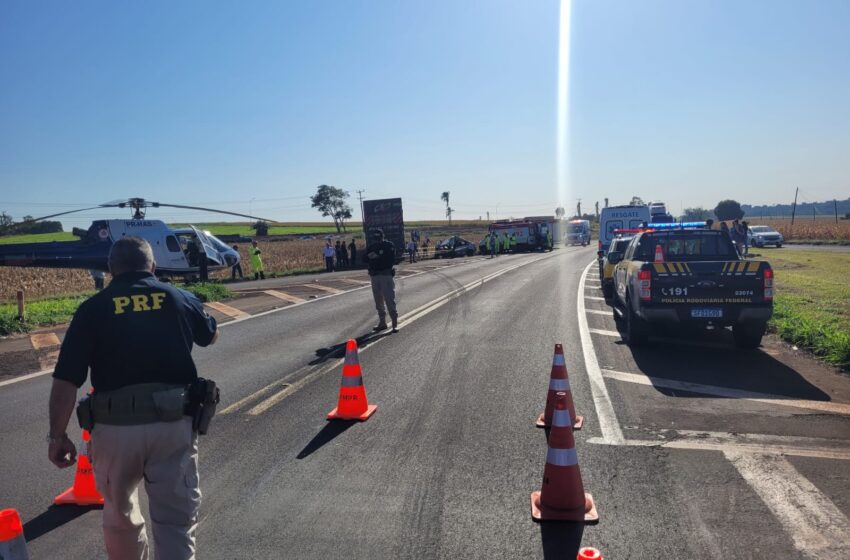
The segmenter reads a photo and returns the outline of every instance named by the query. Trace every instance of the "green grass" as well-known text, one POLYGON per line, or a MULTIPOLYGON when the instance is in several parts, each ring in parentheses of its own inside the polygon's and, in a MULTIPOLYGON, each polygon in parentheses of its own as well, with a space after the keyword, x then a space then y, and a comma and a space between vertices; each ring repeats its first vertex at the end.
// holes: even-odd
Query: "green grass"
POLYGON ((770 326, 783 340, 810 351, 824 361, 850 371, 850 285, 847 281, 847 274, 850 269, 850 253, 818 251, 796 251, 783 251, 780 256, 771 251, 769 260, 775 271, 776 291, 774 313, 770 326))
POLYGON ((219 283, 209 283, 190 284, 182 286, 181 287, 197 296, 202 302, 218 301, 231 297, 232 293, 227 287, 219 283))
POLYGON ((8 335, 13 333, 26 332, 38 327, 55 325, 69 322, 73 314, 82 302, 91 296, 94 292, 88 292, 74 296, 45 299, 26 303, 26 316, 24 322, 17 319, 17 304, 0 304, 0 335, 8 335))
MULTIPOLYGON (((81 303, 95 293, 91 291, 71 296, 43 299, 26 303, 26 312, 24 322, 17 319, 17 303, 0 304, 0 336, 5 336, 15 333, 25 333, 37 328, 68 323, 81 303)), ((232 293, 227 287, 217 283, 205 283, 179 286, 195 294, 202 302, 217 301, 230 297, 232 293)))
POLYGON ((32 234, 5 236, 0 237, 0 245, 5 244, 32 243, 38 243, 56 241, 73 241, 79 239, 70 232, 55 232, 57 233, 32 234))

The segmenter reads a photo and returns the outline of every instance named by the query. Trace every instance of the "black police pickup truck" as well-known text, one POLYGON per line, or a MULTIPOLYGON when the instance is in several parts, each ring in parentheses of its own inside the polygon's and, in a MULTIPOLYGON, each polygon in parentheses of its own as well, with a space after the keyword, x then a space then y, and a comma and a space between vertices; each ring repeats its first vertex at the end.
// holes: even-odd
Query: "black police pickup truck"
POLYGON ((666 325, 680 328, 692 325, 701 328, 731 326, 736 347, 755 349, 760 343, 773 309, 773 272, 768 262, 741 259, 727 232, 703 229, 667 228, 637 234, 623 253, 608 253, 609 262, 615 262, 614 279, 614 315, 617 322, 622 322, 627 342, 633 346, 644 344, 655 325, 666 325))

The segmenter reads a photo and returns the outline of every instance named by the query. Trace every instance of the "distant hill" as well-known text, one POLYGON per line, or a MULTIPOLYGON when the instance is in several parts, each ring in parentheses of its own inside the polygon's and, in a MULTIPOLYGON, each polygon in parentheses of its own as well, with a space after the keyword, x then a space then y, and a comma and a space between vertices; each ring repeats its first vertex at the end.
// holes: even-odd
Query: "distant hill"
MULTIPOLYGON (((742 204, 742 208, 745 212, 745 216, 750 218, 759 217, 790 217, 792 213, 792 204, 787 204, 761 205, 757 206, 742 204)), ((835 204, 832 200, 823 202, 805 203, 798 202, 796 209, 796 215, 811 217, 813 214, 819 216, 834 216, 835 212, 835 204)), ((838 215, 842 217, 846 214, 850 212, 850 198, 837 201, 838 215)))

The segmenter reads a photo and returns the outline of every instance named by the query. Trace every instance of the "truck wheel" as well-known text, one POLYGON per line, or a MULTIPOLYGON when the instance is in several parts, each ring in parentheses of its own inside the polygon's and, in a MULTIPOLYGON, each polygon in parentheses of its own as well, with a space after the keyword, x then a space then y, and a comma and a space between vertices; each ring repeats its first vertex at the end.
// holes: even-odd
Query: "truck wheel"
POLYGON ((753 349, 759 346, 766 329, 766 324, 739 323, 734 325, 732 329, 733 333, 733 337, 736 347, 746 349, 753 349))
POLYGON ((776 246, 776 248, 780 248, 782 247, 782 243, 777 243, 776 246))
POLYGON ((629 302, 627 301, 625 315, 625 329, 629 346, 634 347, 645 345, 648 341, 648 325, 639 317, 635 314, 629 302))

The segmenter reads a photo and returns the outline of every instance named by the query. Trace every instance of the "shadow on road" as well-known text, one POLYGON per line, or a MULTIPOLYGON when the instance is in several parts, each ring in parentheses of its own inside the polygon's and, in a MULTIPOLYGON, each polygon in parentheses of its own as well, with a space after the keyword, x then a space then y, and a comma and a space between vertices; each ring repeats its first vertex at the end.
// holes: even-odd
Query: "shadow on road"
POLYGON ((355 420, 350 421, 340 420, 335 420, 327 423, 297 455, 297 459, 304 459, 338 436, 358 422, 355 420))
MULTIPOLYGON (((329 347, 321 348, 315 350, 316 358, 309 363, 309 365, 317 365, 333 359, 339 359, 344 357, 346 348, 347 340, 329 347)), ((370 332, 359 336, 355 338, 359 350, 375 342, 380 339, 392 334, 389 330, 376 333, 370 332)))
POLYGON ((24 524, 24 533, 26 541, 30 542, 59 527, 93 510, 102 510, 102 506, 77 506, 69 505, 57 506, 53 505, 40 515, 24 524))
MULTIPOLYGON (((773 395, 778 398, 820 401, 831 401, 831 396, 808 381, 801 373, 778 360, 762 349, 738 349, 734 347, 731 333, 727 328, 714 331, 691 333, 664 333, 654 338, 645 346, 630 349, 634 360, 640 371, 651 378, 706 385, 728 389, 773 395)), ((656 386, 656 390, 668 396, 687 398, 705 396, 695 392, 656 386)), ((716 398, 736 398, 732 396, 711 395, 716 398)))
POLYGON ((549 560, 553 560, 572 559, 577 557, 580 548, 583 535, 584 523, 554 521, 540 522, 540 528, 544 559, 549 560))

